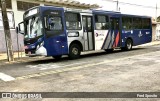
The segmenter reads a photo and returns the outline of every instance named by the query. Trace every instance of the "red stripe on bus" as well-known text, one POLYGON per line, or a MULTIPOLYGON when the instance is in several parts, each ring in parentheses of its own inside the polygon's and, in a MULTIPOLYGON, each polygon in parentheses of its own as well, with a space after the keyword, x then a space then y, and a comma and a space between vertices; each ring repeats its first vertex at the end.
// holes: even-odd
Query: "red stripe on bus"
POLYGON ((117 48, 119 41, 120 36, 119 38, 119 36, 120 34, 119 31, 116 37, 116 41, 115 44, 117 48))
POLYGON ((119 42, 119 37, 120 39, 119 34, 121 33, 118 32, 116 37, 115 40, 114 45, 113 43, 113 48, 117 47, 119 42))

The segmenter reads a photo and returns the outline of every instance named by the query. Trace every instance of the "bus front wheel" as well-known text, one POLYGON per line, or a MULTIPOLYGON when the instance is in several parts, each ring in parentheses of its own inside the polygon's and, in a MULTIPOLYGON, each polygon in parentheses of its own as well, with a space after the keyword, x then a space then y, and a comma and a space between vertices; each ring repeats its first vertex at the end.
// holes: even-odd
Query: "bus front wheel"
POLYGON ((71 44, 70 48, 69 49, 69 58, 72 59, 76 59, 80 57, 81 49, 79 45, 77 44, 71 44))

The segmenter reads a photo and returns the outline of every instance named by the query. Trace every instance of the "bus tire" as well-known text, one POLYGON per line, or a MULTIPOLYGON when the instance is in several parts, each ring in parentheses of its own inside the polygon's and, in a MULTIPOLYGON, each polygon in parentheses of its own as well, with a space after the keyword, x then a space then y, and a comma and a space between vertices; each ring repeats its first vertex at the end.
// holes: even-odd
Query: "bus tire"
POLYGON ((127 39, 126 42, 125 47, 121 49, 124 50, 128 51, 132 49, 133 43, 131 39, 127 39))
POLYGON ((55 59, 59 59, 63 56, 62 55, 59 55, 55 56, 51 56, 55 59))
POLYGON ((70 45, 69 52, 69 58, 72 59, 76 59, 80 57, 81 49, 79 45, 78 44, 74 44, 74 43, 70 45))

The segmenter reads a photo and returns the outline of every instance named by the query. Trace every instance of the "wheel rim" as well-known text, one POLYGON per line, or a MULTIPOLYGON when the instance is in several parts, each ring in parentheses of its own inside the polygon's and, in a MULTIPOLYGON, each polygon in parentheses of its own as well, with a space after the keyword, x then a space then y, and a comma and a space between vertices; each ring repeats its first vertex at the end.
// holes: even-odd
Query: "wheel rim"
POLYGON ((74 47, 72 50, 72 52, 74 55, 78 55, 78 49, 74 47))
POLYGON ((132 45, 130 41, 128 41, 127 44, 127 48, 130 49, 132 48, 132 45))

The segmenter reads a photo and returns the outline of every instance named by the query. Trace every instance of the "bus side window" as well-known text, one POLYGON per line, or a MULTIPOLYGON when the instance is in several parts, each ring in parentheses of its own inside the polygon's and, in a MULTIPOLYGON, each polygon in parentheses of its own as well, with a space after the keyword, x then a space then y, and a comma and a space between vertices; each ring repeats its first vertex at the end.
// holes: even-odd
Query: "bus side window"
POLYGON ((132 28, 132 18, 130 17, 122 17, 122 28, 126 30, 131 30, 132 28))
POLYGON ((109 20, 108 16, 102 15, 95 15, 96 31, 97 30, 105 30, 109 29, 109 20))
POLYGON ((79 13, 70 12, 66 12, 65 14, 66 26, 67 30, 81 30, 81 18, 79 13))
POLYGON ((110 19, 111 25, 111 29, 114 30, 115 28, 114 24, 114 20, 112 19, 110 19))
POLYGON ((83 31, 86 32, 87 28, 86 24, 87 26, 86 21, 86 17, 83 17, 82 24, 83 22, 83 31))
POLYGON ((51 31, 58 30, 62 30, 62 22, 61 17, 59 17, 53 16, 55 17, 51 16, 49 18, 48 16, 47 25, 47 29, 51 31))
POLYGON ((142 25, 143 29, 150 29, 150 25, 151 21, 149 18, 143 18, 142 21, 142 25))
POLYGON ((134 18, 133 19, 133 25, 134 29, 142 29, 142 19, 137 17, 136 17, 134 18))

